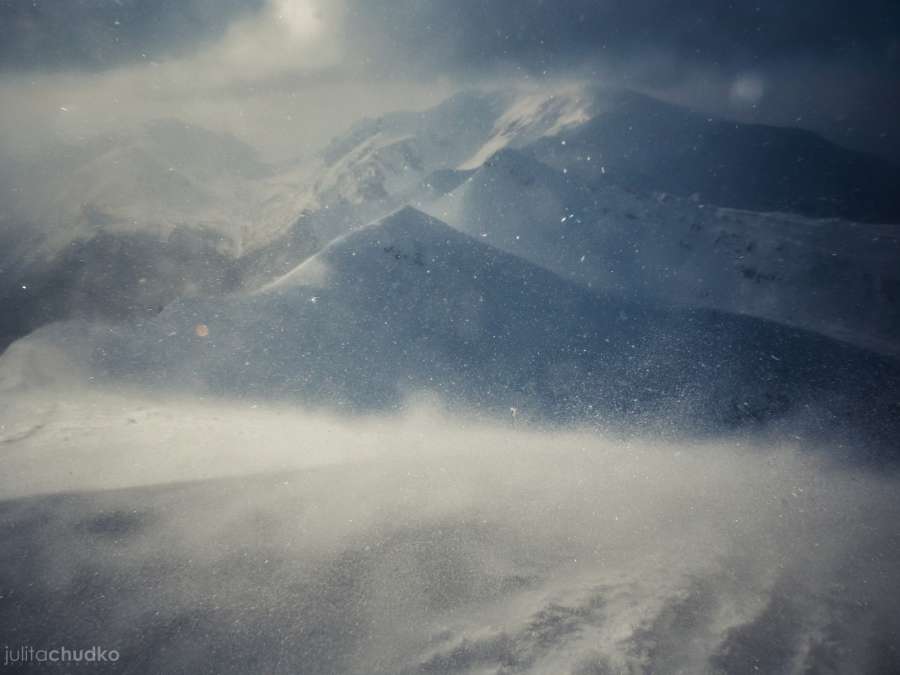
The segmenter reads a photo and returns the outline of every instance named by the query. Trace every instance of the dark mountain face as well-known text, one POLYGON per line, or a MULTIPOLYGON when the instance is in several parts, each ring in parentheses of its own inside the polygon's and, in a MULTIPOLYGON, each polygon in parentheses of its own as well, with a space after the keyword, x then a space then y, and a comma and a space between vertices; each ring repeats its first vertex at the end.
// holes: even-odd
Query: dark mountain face
POLYGON ((760 211, 783 211, 815 217, 838 217, 858 221, 892 223, 900 222, 900 199, 896 196, 900 178, 900 168, 886 160, 839 147, 810 132, 795 129, 737 123, 704 115, 640 95, 626 93, 617 95, 607 110, 556 138, 543 138, 530 148, 534 156, 593 185, 613 183, 644 192, 659 191, 688 197, 694 195, 708 204, 760 211))

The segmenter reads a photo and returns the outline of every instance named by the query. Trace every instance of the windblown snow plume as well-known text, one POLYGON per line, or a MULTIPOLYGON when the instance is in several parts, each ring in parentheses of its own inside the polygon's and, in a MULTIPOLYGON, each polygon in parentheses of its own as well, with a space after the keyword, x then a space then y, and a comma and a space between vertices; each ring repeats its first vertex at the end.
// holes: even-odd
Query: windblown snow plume
POLYGON ((575 430, 555 432, 452 415, 424 402, 390 416, 339 417, 288 406, 150 396, 83 387, 68 396, 65 384, 3 393, 0 528, 0 623, 7 644, 95 644, 117 649, 131 672, 401 673, 892 672, 899 665, 895 642, 900 619, 893 595, 898 585, 900 496, 897 475, 835 462, 828 446, 812 447, 801 439, 718 438, 680 443, 575 430))

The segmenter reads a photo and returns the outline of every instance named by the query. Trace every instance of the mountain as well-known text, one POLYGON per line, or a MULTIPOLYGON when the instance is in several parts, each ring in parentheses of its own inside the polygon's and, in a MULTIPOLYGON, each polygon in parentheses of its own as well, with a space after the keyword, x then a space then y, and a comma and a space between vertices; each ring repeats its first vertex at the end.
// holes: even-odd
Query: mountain
POLYGON ((310 403, 355 411, 396 407, 412 394, 430 390, 453 404, 497 414, 551 421, 579 420, 611 425, 710 431, 796 415, 812 415, 818 424, 841 422, 879 436, 891 427, 900 383, 900 364, 812 334, 753 319, 702 310, 665 309, 590 292, 540 267, 493 248, 409 207, 340 239, 287 274, 254 293, 214 299, 179 299, 155 317, 144 317, 113 329, 97 328, 88 342, 79 335, 91 331, 78 321, 38 332, 91 365, 97 378, 181 387, 232 396, 299 398, 310 403))
POLYGON ((518 150, 500 150, 454 191, 429 203, 424 209, 458 229, 509 252, 529 260, 590 289, 666 304, 705 307, 754 316, 802 327, 897 355, 896 337, 900 332, 900 235, 895 227, 716 208, 666 194, 647 195, 612 184, 588 187, 572 174, 559 172, 518 150))
POLYGON ((384 216, 423 194, 431 194, 435 189, 455 187, 455 168, 473 154, 488 138, 496 120, 508 106, 512 96, 510 92, 463 92, 428 110, 420 112, 400 111, 360 121, 344 134, 334 139, 303 167, 268 180, 269 192, 244 243, 254 252, 244 266, 249 285, 258 284, 272 270, 280 274, 310 255, 310 241, 316 250, 359 225, 384 216))
POLYGON ((900 184, 900 166, 874 156, 842 148, 813 133, 797 129, 740 123, 715 117, 632 92, 602 93, 602 109, 586 122, 538 140, 528 149, 535 157, 561 170, 566 170, 591 186, 614 184, 644 192, 661 191, 686 197, 694 195, 706 204, 759 211, 782 211, 814 217, 837 217, 867 222, 900 223, 900 200, 896 200, 896 185, 900 184))
POLYGON ((395 208, 398 201, 414 198, 421 189, 439 187, 455 171, 466 172, 477 168, 494 150, 507 146, 519 147, 585 121, 589 114, 583 109, 591 103, 582 97, 580 88, 567 86, 537 93, 508 89, 460 92, 433 108, 420 112, 396 112, 359 122, 345 134, 333 140, 319 155, 319 167, 306 192, 306 210, 342 203, 353 205, 379 204, 387 208, 395 208))
POLYGON ((403 195, 436 170, 475 170, 500 149, 518 149, 594 188, 612 184, 643 193, 665 192, 720 206, 761 211, 783 211, 814 217, 838 217, 867 222, 900 223, 900 208, 893 192, 900 179, 900 167, 876 157, 843 149, 814 134, 796 129, 740 123, 703 114, 631 91, 588 84, 543 87, 539 90, 509 89, 463 93, 430 110, 419 113, 398 113, 362 122, 332 143, 322 155, 324 170, 310 194, 309 202, 323 204, 341 200, 358 203, 403 195))
POLYGON ((706 206, 787 212, 810 217, 849 218, 862 222, 900 222, 893 186, 899 182, 900 169, 883 160, 844 150, 812 134, 791 129, 737 123, 708 116, 630 91, 587 84, 566 84, 533 89, 513 88, 462 92, 431 109, 420 112, 398 112, 362 121, 334 140, 294 178, 272 178, 268 194, 243 241, 255 257, 244 262, 242 277, 253 286, 284 271, 360 222, 375 220, 407 204, 421 208, 458 186, 500 150, 518 150, 595 192, 613 186, 634 194, 655 198, 660 193, 688 198, 706 206))
POLYGON ((52 149, 47 156, 3 173, 0 221, 0 298, 8 308, 3 320, 4 343, 45 322, 81 311, 118 318, 162 306, 183 295, 257 288, 288 271, 338 237, 407 204, 428 210, 473 234, 496 236, 496 244, 590 287, 742 313, 793 323, 889 351, 898 321, 896 238, 889 229, 720 212, 712 205, 783 210, 875 220, 893 219, 895 169, 877 160, 843 150, 807 133, 714 120, 634 93, 586 85, 567 85, 545 88, 463 92, 424 112, 399 112, 360 122, 309 161, 275 168, 261 163, 250 148, 232 137, 174 121, 157 121, 140 129, 52 149), (497 179, 494 165, 514 156, 531 183, 492 194, 483 186, 497 179), (525 251, 496 228, 545 241, 546 250, 525 251), (566 244, 552 243, 555 225, 578 210, 566 244), (592 263, 614 252, 620 257, 608 273, 592 263), (442 214, 450 200, 464 202, 462 217, 442 214), (846 232, 852 232, 853 250, 832 250, 846 232), (632 228, 639 216, 657 225, 632 228), (186 251, 174 251, 177 242, 190 242, 186 251), (664 191, 667 205, 655 204, 664 191), (640 231, 634 242, 626 232, 640 231))

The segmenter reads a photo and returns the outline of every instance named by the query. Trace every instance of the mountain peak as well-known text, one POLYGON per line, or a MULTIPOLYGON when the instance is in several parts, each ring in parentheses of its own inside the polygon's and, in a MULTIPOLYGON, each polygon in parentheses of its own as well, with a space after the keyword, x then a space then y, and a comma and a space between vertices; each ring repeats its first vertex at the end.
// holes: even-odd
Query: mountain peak
POLYGON ((563 178, 564 174, 542 162, 524 151, 511 148, 504 148, 490 156, 476 172, 476 177, 490 176, 493 180, 502 175, 511 177, 518 182, 527 183, 538 179, 557 182, 563 178))
POLYGON ((377 221, 360 232, 367 230, 380 231, 392 236, 411 236, 416 237, 429 236, 459 236, 457 232, 447 224, 411 206, 407 205, 377 221))
POLYGON ((356 268, 365 261, 395 262, 409 262, 423 268, 425 260, 436 260, 478 247, 479 243, 440 220, 410 206, 405 206, 395 212, 334 242, 319 255, 333 267, 356 268))
POLYGON ((363 270, 388 264, 395 267, 408 265, 425 270, 427 261, 442 259, 452 252, 467 251, 480 244, 445 223, 410 206, 405 206, 397 211, 368 225, 355 230, 333 241, 319 253, 305 261, 288 273, 265 287, 261 291, 283 290, 295 286, 322 286, 330 279, 346 274, 350 276, 365 276, 363 270))

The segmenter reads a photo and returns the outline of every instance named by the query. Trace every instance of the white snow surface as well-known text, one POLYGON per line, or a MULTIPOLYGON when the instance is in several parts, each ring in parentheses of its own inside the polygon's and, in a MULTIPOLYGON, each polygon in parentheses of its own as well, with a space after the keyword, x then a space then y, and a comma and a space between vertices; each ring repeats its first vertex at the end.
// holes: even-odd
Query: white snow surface
POLYGON ((721 208, 663 194, 641 196, 614 185, 592 189, 520 152, 506 150, 492 157, 453 192, 421 205, 425 211, 472 236, 542 266, 585 287, 601 292, 685 306, 706 307, 775 321, 807 329, 887 353, 900 354, 896 338, 900 331, 900 308, 896 294, 900 270, 900 232, 895 226, 812 219, 788 214, 761 213, 721 208))

